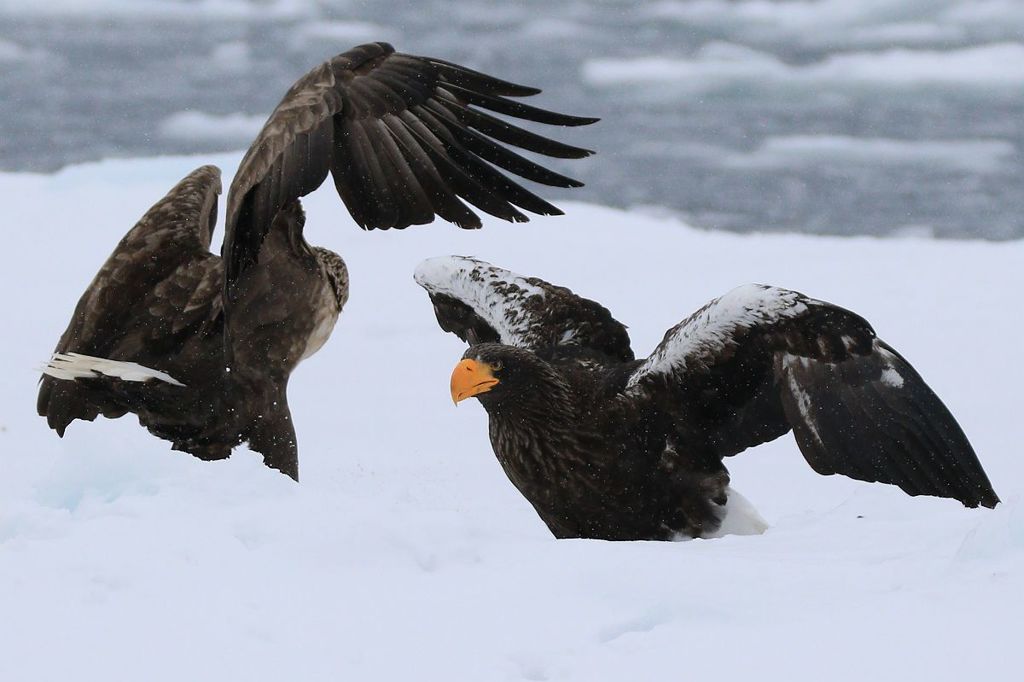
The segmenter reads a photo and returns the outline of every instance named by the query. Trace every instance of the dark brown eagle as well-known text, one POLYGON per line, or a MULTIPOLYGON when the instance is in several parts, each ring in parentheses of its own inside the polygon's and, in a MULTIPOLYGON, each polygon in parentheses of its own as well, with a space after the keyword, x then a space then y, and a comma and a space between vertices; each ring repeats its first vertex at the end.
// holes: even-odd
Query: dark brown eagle
POLYGON ((62 437, 69 422, 134 413, 151 433, 202 459, 223 459, 242 441, 263 455, 267 464, 297 479, 297 446, 286 397, 287 381, 295 366, 325 343, 348 296, 348 271, 339 255, 307 243, 303 237, 304 216, 298 199, 317 189, 330 173, 341 199, 362 229, 400 229, 442 218, 465 228, 480 228, 480 219, 461 199, 492 215, 512 221, 528 220, 519 209, 547 216, 561 211, 516 183, 498 169, 550 186, 575 187, 581 183, 552 172, 494 141, 553 157, 580 158, 591 153, 530 133, 484 111, 553 125, 576 126, 597 120, 548 112, 507 98, 537 94, 539 90, 504 81, 445 61, 397 53, 385 42, 359 46, 313 69, 291 87, 243 158, 228 193, 226 230, 220 258, 209 251, 221 187, 220 170, 204 165, 184 178, 126 234, 81 298, 42 379, 37 410, 62 437))
POLYGON ((793 431, 803 456, 816 472, 895 484, 909 494, 955 498, 968 507, 994 507, 999 501, 967 438, 945 406, 900 354, 876 336, 869 323, 853 312, 790 290, 760 285, 746 285, 715 299, 673 328, 648 358, 636 360, 625 328, 600 304, 538 279, 523 277, 472 258, 451 256, 427 260, 418 267, 414 278, 429 294, 440 326, 471 344, 450 380, 453 401, 476 397, 488 412, 490 442, 507 475, 557 537, 669 540, 679 536, 704 537, 719 529, 732 491, 723 459, 793 431))

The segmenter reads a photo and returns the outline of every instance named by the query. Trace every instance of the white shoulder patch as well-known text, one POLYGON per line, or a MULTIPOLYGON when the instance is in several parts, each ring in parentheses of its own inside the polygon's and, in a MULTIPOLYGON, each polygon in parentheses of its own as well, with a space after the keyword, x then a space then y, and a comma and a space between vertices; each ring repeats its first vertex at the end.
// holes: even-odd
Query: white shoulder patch
POLYGON ((520 275, 473 258, 462 256, 442 256, 428 259, 420 263, 414 273, 414 280, 430 293, 449 296, 468 306, 483 320, 498 333, 502 342, 511 345, 521 345, 526 342, 531 320, 521 306, 526 300, 536 297, 542 300, 545 296, 545 290, 520 275))
POLYGON ((630 378, 628 387, 635 386, 645 375, 684 370, 693 363, 701 363, 716 355, 731 342, 737 330, 800 315, 808 309, 803 298, 798 292, 757 284, 748 284, 737 288, 712 301, 671 330, 664 340, 630 378))

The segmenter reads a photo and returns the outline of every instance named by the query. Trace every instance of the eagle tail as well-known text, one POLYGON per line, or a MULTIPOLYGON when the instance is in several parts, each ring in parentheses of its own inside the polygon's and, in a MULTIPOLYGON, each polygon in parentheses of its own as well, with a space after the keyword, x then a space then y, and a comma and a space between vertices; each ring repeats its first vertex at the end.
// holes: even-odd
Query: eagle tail
POLYGON ((164 372, 132 362, 118 361, 71 352, 66 353, 55 353, 50 360, 41 370, 46 375, 56 379, 72 381, 79 379, 91 379, 103 376, 134 382, 146 382, 155 380, 184 388, 184 384, 164 372))
POLYGON ((727 499, 726 504, 719 507, 715 512, 719 519, 721 525, 713 532, 701 536, 705 538, 716 538, 728 535, 756 535, 764 533, 770 526, 760 514, 751 502, 737 491, 727 486, 727 499))

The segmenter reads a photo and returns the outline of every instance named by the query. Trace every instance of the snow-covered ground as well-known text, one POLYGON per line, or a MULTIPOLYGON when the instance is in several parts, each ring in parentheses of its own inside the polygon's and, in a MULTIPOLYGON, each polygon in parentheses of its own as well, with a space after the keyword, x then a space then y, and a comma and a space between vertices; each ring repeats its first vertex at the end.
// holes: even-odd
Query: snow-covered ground
MULTIPOLYGON (((328 189, 308 200, 309 237, 343 253, 352 275, 352 297, 329 344, 295 373, 289 393, 300 442, 302 484, 294 484, 242 450, 223 463, 200 463, 146 434, 131 418, 73 425, 60 441, 34 413, 36 367, 47 358, 78 297, 116 241, 179 177, 211 157, 100 162, 52 175, 0 174, 5 329, 0 341, 5 376, 0 395, 0 675, 2 680, 548 680, 1009 679, 1024 663, 1019 637, 1024 609, 1024 466, 1019 443, 1024 242, 993 243, 730 235, 695 231, 672 220, 581 204, 564 204, 568 216, 515 225, 494 222, 475 234, 439 224, 398 233, 360 233, 328 189), (1004 504, 994 510, 965 510, 953 501, 906 497, 896 489, 813 474, 788 436, 732 460, 733 482, 773 525, 766 535, 674 543, 556 541, 506 479, 487 444, 485 412, 472 400, 454 409, 448 395, 448 376, 464 348, 437 328, 427 297, 411 280, 420 259, 448 253, 473 254, 524 274, 537 275, 603 302, 630 328, 636 350, 646 354, 668 328, 708 299, 749 280, 786 286, 854 309, 912 362, 948 404, 971 438, 1004 504)), ((230 175, 238 156, 214 157, 230 175)))

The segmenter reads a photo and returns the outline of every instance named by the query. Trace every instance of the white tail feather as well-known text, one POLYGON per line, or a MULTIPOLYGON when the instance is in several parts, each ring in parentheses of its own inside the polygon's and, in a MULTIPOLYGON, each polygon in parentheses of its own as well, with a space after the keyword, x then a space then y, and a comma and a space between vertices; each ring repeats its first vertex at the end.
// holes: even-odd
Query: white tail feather
POLYGON ((55 353, 50 360, 41 370, 46 375, 63 380, 75 380, 81 378, 95 378, 98 374, 134 382, 144 382, 156 380, 177 386, 185 386, 165 372, 146 367, 137 363, 118 361, 71 352, 67 353, 55 353))
POLYGON ((748 500, 730 486, 727 490, 727 502, 725 506, 720 508, 722 513, 720 529, 705 536, 707 538, 716 538, 728 535, 755 535, 764 533, 770 526, 748 500))

